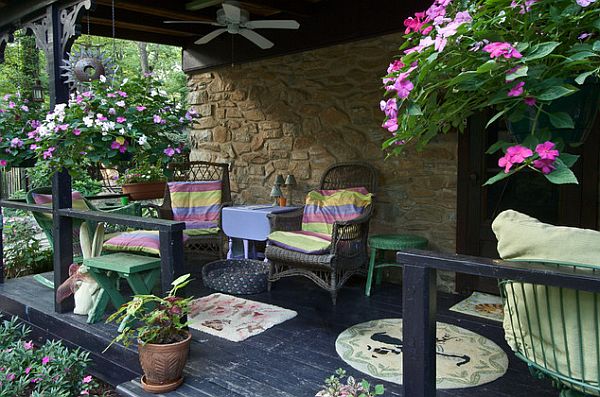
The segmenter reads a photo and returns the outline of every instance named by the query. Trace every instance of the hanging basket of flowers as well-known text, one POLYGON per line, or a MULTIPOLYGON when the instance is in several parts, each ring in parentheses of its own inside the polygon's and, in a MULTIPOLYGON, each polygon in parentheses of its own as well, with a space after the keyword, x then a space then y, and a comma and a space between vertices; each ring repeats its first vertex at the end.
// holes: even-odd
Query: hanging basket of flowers
POLYGON ((14 95, 8 94, 3 96, 0 101, 0 168, 11 167, 29 167, 34 165, 36 160, 35 156, 36 142, 34 138, 34 131, 40 124, 39 120, 43 118, 39 104, 33 103, 27 99, 23 98, 18 93, 14 95))
POLYGON ((436 0, 429 8, 404 21, 406 35, 398 57, 390 65, 384 78, 385 98, 380 104, 385 116, 383 125, 392 135, 382 146, 392 153, 400 153, 412 142, 420 149, 437 135, 451 131, 463 131, 468 117, 476 113, 494 109, 487 126, 497 121, 508 121, 512 129, 521 135, 520 143, 496 142, 487 153, 505 152, 499 160, 500 172, 486 183, 493 183, 524 169, 534 170, 555 184, 578 183, 570 168, 578 158, 565 152, 569 143, 581 143, 594 121, 600 101, 596 79, 600 73, 600 3, 594 0, 436 0), (564 106, 564 102, 573 103, 571 96, 577 93, 586 98, 581 106, 564 106))
POLYGON ((139 78, 125 79, 119 84, 114 81, 108 81, 103 75, 99 80, 89 83, 87 91, 79 92, 72 95, 68 103, 56 105, 31 134, 36 143, 34 152, 39 161, 46 161, 53 170, 67 169, 74 176, 83 171, 82 163, 100 163, 106 166, 116 166, 120 168, 134 157, 142 155, 151 163, 167 165, 177 153, 185 150, 187 139, 186 129, 195 117, 194 111, 186 111, 182 105, 168 96, 161 86, 161 82, 148 75, 139 78))

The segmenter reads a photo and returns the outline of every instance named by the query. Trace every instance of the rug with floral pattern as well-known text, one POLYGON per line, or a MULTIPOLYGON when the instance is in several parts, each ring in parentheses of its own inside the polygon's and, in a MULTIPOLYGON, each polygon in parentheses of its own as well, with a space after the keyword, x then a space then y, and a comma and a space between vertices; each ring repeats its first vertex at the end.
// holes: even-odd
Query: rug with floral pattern
MULTIPOLYGON (((504 375, 508 367, 508 358, 504 351, 491 340, 466 329, 438 321, 436 337, 436 388, 441 389, 449 389, 473 387, 494 381, 504 375)), ((355 325, 342 332, 337 338, 336 349, 340 357, 352 367, 373 377, 397 384, 402 384, 403 375, 402 364, 402 319, 379 319, 355 325)))
POLYGON ((272 327, 296 316, 297 312, 276 306, 219 293, 215 293, 192 301, 189 318, 191 328, 236 342, 240 342, 252 336, 259 334, 272 327))
POLYGON ((472 295, 451 307, 449 310, 495 321, 502 322, 504 317, 503 302, 500 296, 474 291, 472 295))

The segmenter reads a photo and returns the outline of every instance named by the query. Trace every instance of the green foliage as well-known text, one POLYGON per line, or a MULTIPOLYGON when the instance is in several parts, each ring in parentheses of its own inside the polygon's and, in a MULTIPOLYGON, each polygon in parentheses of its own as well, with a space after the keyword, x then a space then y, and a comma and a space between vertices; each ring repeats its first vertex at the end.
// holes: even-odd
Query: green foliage
POLYGON ((120 175, 118 182, 120 185, 136 183, 147 183, 152 182, 165 181, 166 177, 164 173, 164 168, 160 163, 154 164, 150 162, 147 156, 141 156, 133 161, 134 167, 128 168, 124 173, 120 175))
MULTIPOLYGON (((464 0, 451 2, 435 1, 426 13, 407 19, 407 33, 397 60, 391 64, 383 81, 386 88, 385 118, 384 126, 393 134, 382 146, 391 153, 398 154, 412 141, 419 150, 437 135, 453 130, 464 131, 468 116, 490 109, 494 110, 487 126, 507 118, 513 122, 528 119, 532 135, 543 133, 538 124, 540 116, 549 119, 552 129, 566 131, 575 127, 572 115, 562 111, 550 111, 550 105, 555 101, 577 93, 585 81, 597 80, 600 75, 600 40, 595 39, 600 32, 600 2, 593 2, 584 7, 577 4, 575 0, 464 0)), ((557 162, 547 178, 555 183, 573 183, 573 175, 557 162)), ((559 145, 560 141, 551 134, 548 139, 559 145)), ((500 180, 508 175, 502 175, 493 180, 500 180)))
MULTIPOLYGON (((28 168, 26 172, 30 182, 31 188, 47 187, 52 185, 52 179, 53 171, 47 162, 43 162, 39 161, 34 167, 28 168)), ((80 192, 84 196, 93 196, 99 194, 102 190, 102 183, 99 181, 94 179, 86 172, 80 172, 72 180, 72 184, 73 190, 80 192)))
POLYGON ((97 386, 91 376, 87 375, 87 367, 90 363, 89 354, 82 352, 78 349, 70 350, 63 346, 60 341, 48 341, 43 346, 37 347, 32 342, 26 340, 30 330, 26 327, 19 324, 16 318, 0 322, 0 397, 50 396, 55 397, 70 397, 90 393, 90 389, 97 386))
POLYGON ((182 298, 176 296, 177 292, 190 283, 190 273, 178 278, 172 282, 173 287, 164 298, 153 295, 135 295, 132 300, 123 305, 107 319, 107 322, 119 322, 119 333, 111 343, 119 342, 127 346, 133 341, 138 341, 139 343, 164 344, 174 343, 185 339, 187 335, 187 323, 182 321, 189 312, 189 304, 192 298, 182 298))
POLYGON ((38 230, 27 216, 21 216, 13 218, 6 218, 3 230, 4 252, 4 267, 5 274, 8 278, 12 278, 41 273, 52 270, 53 266, 53 260, 52 251, 48 248, 42 247, 41 242, 35 235, 38 230))
POLYGON ((365 380, 359 381, 355 380, 352 376, 348 376, 344 385, 343 379, 346 375, 346 371, 340 368, 336 372, 335 374, 326 379, 322 389, 317 393, 315 397, 372 397, 385 394, 384 386, 380 384, 374 386, 373 390, 371 390, 371 386, 369 382, 365 380))

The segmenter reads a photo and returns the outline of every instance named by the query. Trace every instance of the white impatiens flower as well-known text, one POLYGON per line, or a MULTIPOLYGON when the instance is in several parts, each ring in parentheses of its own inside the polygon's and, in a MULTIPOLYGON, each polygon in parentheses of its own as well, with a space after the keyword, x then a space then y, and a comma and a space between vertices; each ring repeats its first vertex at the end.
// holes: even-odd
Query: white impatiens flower
POLYGON ((89 128, 93 126, 94 122, 94 119, 92 117, 86 116, 88 117, 83 117, 83 121, 85 125, 85 126, 89 128))
POLYGON ((107 103, 108 102, 104 99, 101 99, 101 103, 102 105, 106 105, 107 103))
POLYGON ((126 132, 122 127, 119 131, 120 136, 121 135, 125 135, 126 133, 126 132))
POLYGON ((125 102, 123 101, 119 101, 115 103, 117 104, 116 105, 120 107, 125 107, 125 102))
POLYGON ((139 145, 143 145, 147 143, 148 140, 146 135, 143 135, 139 137, 138 142, 139 145))
POLYGON ((103 75, 102 74, 99 78, 99 79, 102 83, 106 83, 107 80, 105 76, 103 75))

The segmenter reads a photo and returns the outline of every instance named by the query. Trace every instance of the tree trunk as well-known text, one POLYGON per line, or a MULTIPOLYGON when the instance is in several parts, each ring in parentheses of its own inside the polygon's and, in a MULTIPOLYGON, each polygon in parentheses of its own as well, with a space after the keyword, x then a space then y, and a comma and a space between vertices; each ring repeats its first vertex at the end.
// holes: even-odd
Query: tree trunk
POLYGON ((139 51, 141 68, 142 74, 145 74, 150 72, 149 64, 148 59, 147 43, 143 42, 137 42, 139 51))

